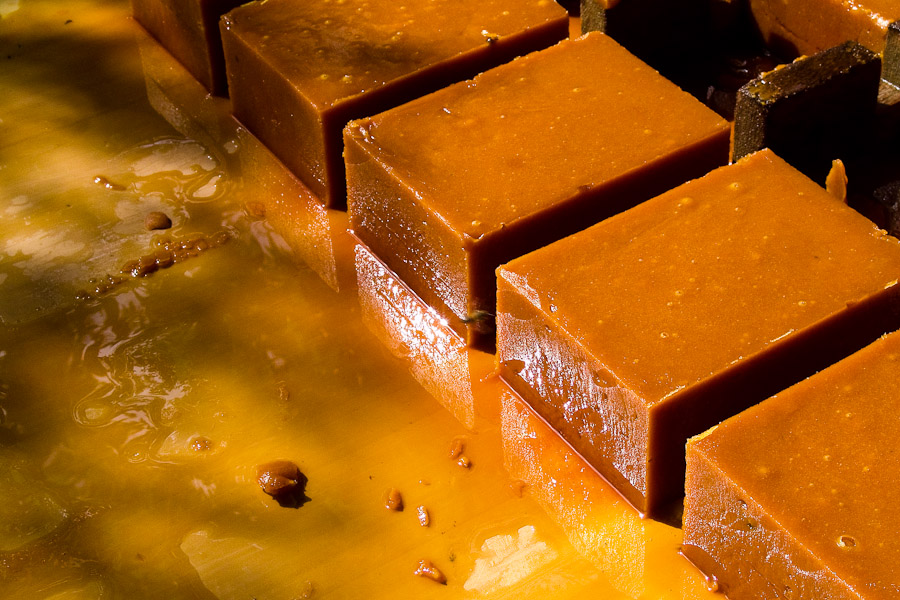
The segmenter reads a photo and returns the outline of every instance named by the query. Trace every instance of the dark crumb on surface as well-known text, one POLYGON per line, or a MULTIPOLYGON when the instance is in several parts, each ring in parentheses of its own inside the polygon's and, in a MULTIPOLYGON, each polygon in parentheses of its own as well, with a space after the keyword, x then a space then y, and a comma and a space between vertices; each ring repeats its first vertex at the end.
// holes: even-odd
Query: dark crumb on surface
POLYGON ((208 451, 212 449, 212 442, 207 438, 199 436, 192 439, 190 443, 190 448, 196 452, 203 452, 208 451))
POLYGON ((447 585, 447 578, 430 560, 424 559, 419 561, 415 574, 415 575, 426 578, 443 585, 447 585))
POLYGON ((279 460, 257 466, 257 481, 263 491, 275 499, 280 506, 290 508, 299 508, 311 499, 305 495, 305 491, 308 480, 295 463, 285 460, 279 460))
POLYGON ((465 445, 464 441, 460 438, 455 438, 451 443, 449 453, 449 457, 452 459, 456 459, 463 453, 465 449, 465 445))
POLYGON ((393 511, 402 511, 404 507, 402 496, 400 492, 395 488, 391 488, 385 493, 384 503, 386 508, 393 511))
POLYGON ((152 254, 146 255, 126 263, 121 267, 120 274, 135 278, 148 276, 160 269, 164 269, 176 264, 195 257, 208 250, 222 245, 230 239, 230 235, 223 230, 210 237, 202 236, 192 237, 177 243, 167 239, 158 239, 154 241, 154 246, 158 249, 152 254))
POLYGON ((518 497, 522 497, 527 486, 527 484, 521 480, 517 479, 510 482, 509 486, 514 496, 518 497))
POLYGON ((118 275, 109 275, 108 273, 105 277, 89 279, 89 284, 94 288, 90 291, 85 290, 80 292, 75 296, 77 300, 86 301, 95 298, 108 292, 116 287, 126 281, 125 277, 118 275))
POLYGON ((424 505, 419 505, 416 510, 417 514, 417 518, 421 527, 428 527, 430 524, 430 515, 427 509, 424 505))
POLYGON ((145 228, 150 231, 168 229, 172 227, 172 221, 164 212, 154 211, 147 214, 144 221, 145 228))

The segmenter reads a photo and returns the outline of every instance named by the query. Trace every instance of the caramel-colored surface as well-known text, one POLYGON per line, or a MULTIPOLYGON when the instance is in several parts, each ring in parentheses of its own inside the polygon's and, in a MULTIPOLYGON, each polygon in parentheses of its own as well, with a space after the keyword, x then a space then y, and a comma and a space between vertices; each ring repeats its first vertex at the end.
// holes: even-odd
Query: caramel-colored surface
POLYGON ((767 43, 773 47, 781 49, 790 55, 812 54, 850 40, 856 41, 877 52, 883 51, 885 34, 890 23, 900 18, 900 5, 891 0, 797 0, 790 2, 767 0, 749 0, 750 9, 767 43))
POLYGON ((251 5, 231 13, 228 26, 250 46, 267 58, 272 67, 301 90, 305 98, 319 110, 324 110, 345 99, 382 86, 389 82, 488 44, 488 34, 503 37, 566 18, 564 10, 551 0, 530 0, 515 2, 504 0, 466 2, 464 11, 457 0, 400 3, 376 0, 349 2, 338 0, 317 0, 301 2, 269 0, 263 5, 251 5))
POLYGON ((681 496, 685 439, 802 378, 896 326, 897 273, 900 266, 900 244, 766 150, 689 183, 589 229, 505 265, 498 272, 498 357, 504 376, 519 393, 641 510, 661 516, 665 501, 681 496))
POLYGON ((202 83, 213 93, 223 95, 227 93, 225 68, 218 22, 221 15, 241 4, 243 0, 192 0, 184 1, 162 0, 132 0, 133 16, 155 37, 202 83))
POLYGON ((507 265, 503 271, 516 277, 520 288, 533 294, 529 299, 615 372, 617 380, 652 405, 772 345, 785 336, 844 310, 846 306, 895 284, 900 267, 900 244, 770 153, 762 152, 733 166, 723 168, 571 238, 507 265))
POLYGON ((423 98, 372 117, 351 123, 345 130, 349 214, 356 233, 424 299, 434 306, 474 343, 490 347, 494 340, 491 322, 482 334, 472 316, 494 313, 495 284, 494 269, 502 263, 592 224, 725 162, 729 124, 602 34, 592 34, 530 55, 423 98))
POLYGON ((0 2, 0 256, 0 598, 257 599, 336 598, 633 598, 710 600, 701 576, 677 554, 680 530, 642 521, 531 413, 502 412, 491 357, 467 351, 401 283, 358 257, 345 236, 346 216, 327 210, 229 115, 227 101, 212 97, 130 19, 126 1, 0 2), (159 251, 153 241, 167 235, 173 242, 213 238, 224 231, 228 241, 154 272, 105 287, 105 274, 118 274, 125 262, 159 251), (257 467, 280 460, 291 460, 308 478, 303 506, 283 509, 259 487, 257 467), (446 586, 413 575, 420 560, 429 560, 447 576, 446 586), (143 219, 156 210, 171 216, 171 230, 147 232, 143 219), (399 489, 407 507, 402 513, 384 509, 384 493, 399 489), (461 441, 471 468, 449 457, 461 441), (421 526, 416 509, 422 504, 430 515, 429 527, 421 526), (372 335, 389 318, 387 337, 372 335), (630 536, 619 552, 617 531, 630 536))
POLYGON ((703 476, 689 477, 686 504, 686 543, 689 556, 700 551, 710 558, 725 592, 734 591, 733 598, 757 598, 788 588, 804 593, 802 597, 857 598, 894 598, 900 585, 896 570, 897 546, 889 542, 897 528, 895 505, 897 468, 895 418, 899 386, 897 379, 900 339, 896 333, 723 424, 709 434, 691 441, 689 454, 703 476), (758 518, 739 517, 751 509, 758 518))
POLYGON ((421 203, 440 215, 453 229, 475 240, 596 187, 607 185, 667 155, 727 134, 727 123, 604 35, 592 34, 578 41, 563 43, 394 110, 356 124, 350 134, 401 181, 421 195, 421 203))
POLYGON ((244 5, 222 19, 222 32, 234 114, 331 208, 345 208, 341 130, 349 120, 376 114, 534 50, 543 48, 567 36, 568 14, 552 0, 464 2, 437 0, 399 4, 384 1, 346 2, 342 0, 318 0, 302 2, 272 0, 244 5))

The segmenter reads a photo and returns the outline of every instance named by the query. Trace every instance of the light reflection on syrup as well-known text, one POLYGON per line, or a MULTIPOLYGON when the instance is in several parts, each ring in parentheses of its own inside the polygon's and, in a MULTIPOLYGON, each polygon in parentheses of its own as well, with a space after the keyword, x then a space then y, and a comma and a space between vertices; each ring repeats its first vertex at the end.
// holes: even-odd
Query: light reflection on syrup
POLYGON ((84 317, 76 335, 81 346, 80 370, 93 381, 93 387, 73 404, 73 420, 82 427, 114 429, 104 435, 116 453, 131 462, 142 462, 149 458, 153 449, 161 444, 168 434, 164 427, 170 423, 179 406, 190 393, 191 385, 178 378, 176 371, 165 359, 165 349, 172 334, 152 325, 154 311, 147 308, 148 290, 138 287, 115 294, 105 302, 95 304, 84 317))
POLYGON ((264 248, 275 246, 285 249, 285 243, 301 261, 311 268, 333 289, 353 288, 355 284, 353 270, 341 269, 347 262, 342 254, 349 246, 349 240, 344 239, 347 227, 346 214, 326 209, 320 200, 288 170, 266 147, 229 115, 228 101, 207 95, 198 82, 186 78, 169 66, 171 60, 159 46, 152 44, 142 44, 140 50, 149 101, 154 109, 187 138, 199 139, 209 148, 219 148, 218 160, 233 170, 239 169, 242 175, 233 186, 244 185, 242 189, 229 188, 240 195, 251 218, 265 218, 268 228, 251 227, 251 234, 255 235, 264 248), (278 235, 272 236, 272 228, 278 235))
POLYGON ((111 162, 124 166, 123 172, 116 174, 117 189, 130 189, 142 196, 158 195, 164 198, 176 200, 179 207, 182 203, 210 202, 225 195, 229 188, 222 165, 222 161, 208 148, 193 140, 185 138, 165 137, 136 147, 119 155, 111 162))
POLYGON ((268 224, 282 237, 298 258, 311 268, 333 289, 339 290, 353 287, 352 271, 345 270, 346 259, 340 252, 350 243, 346 238, 347 222, 345 214, 326 209, 320 200, 316 197, 265 147, 252 134, 242 127, 236 129, 236 138, 241 149, 240 156, 241 166, 245 188, 243 192, 251 211, 265 217, 268 224))
POLYGON ((511 476, 524 482, 525 488, 563 529, 573 546, 607 576, 614 587, 631 598, 660 597, 693 600, 713 598, 705 589, 702 576, 685 561, 673 560, 672 555, 680 542, 681 534, 679 530, 655 521, 643 519, 542 420, 512 390, 506 389, 501 396, 501 433, 505 465, 511 476))
MULTIPOLYGON (((0 378, 10 377, 9 398, 0 393, 0 458, 8 457, 7 440, 23 450, 32 494, 58 494, 64 521, 56 526, 50 510, 44 539, 0 563, 0 581, 13 569, 12 597, 56 596, 127 597, 134 589, 173 599, 307 593, 361 598, 364 590, 377 596, 384 580, 394 584, 379 597, 457 597, 475 566, 469 546, 536 522, 539 535, 562 556, 537 584, 547 590, 503 589, 503 596, 580 598, 586 563, 570 546, 605 568, 619 589, 657 591, 641 579, 658 550, 636 534, 648 528, 601 504, 605 493, 568 492, 567 469, 580 460, 569 452, 534 449, 533 481, 525 497, 511 495, 499 458, 496 424, 509 418, 479 386, 492 368, 491 357, 470 351, 422 306, 404 298, 405 289, 374 261, 345 242, 346 216, 325 210, 257 141, 235 124, 222 99, 210 97, 145 35, 140 42, 149 102, 183 137, 169 133, 140 141, 84 175, 84 185, 115 209, 109 221, 89 232, 110 262, 90 262, 90 275, 98 277, 146 251, 154 234, 141 230, 145 210, 165 209, 175 217, 172 238, 227 229, 236 242, 81 304, 55 306, 56 312, 2 338, 0 378), (310 473, 312 503, 288 515, 266 504, 249 474, 257 463, 284 456, 296 457, 310 473), (387 521, 377 500, 384 487, 399 481, 411 498, 423 497, 432 518, 427 529, 414 518, 387 521), (416 378, 448 408, 444 411, 412 384, 359 324, 354 288, 359 274, 363 307, 391 350, 407 359, 416 378), (449 589, 418 588, 407 562, 425 548, 447 572, 449 589), (472 468, 464 470, 446 457, 446 447, 462 430, 470 427, 472 468), (331 288, 352 292, 339 296, 318 288, 310 273, 289 269, 283 255, 288 246, 331 288), (93 183, 97 173, 124 189, 93 183), (571 546, 554 529, 547 514, 563 528, 571 546), (250 202, 262 202, 263 211, 247 210, 250 202), (626 557, 614 560, 606 543, 626 557)), ((664 533, 659 554, 676 561, 672 533, 664 533)), ((670 580, 690 591, 693 580, 678 575, 670 580)), ((665 598, 695 598, 676 589, 665 598)), ((128 21, 121 6, 111 18, 128 21)), ((507 456, 511 476, 523 478, 507 456)), ((518 443, 502 438, 506 453, 518 443)))
POLYGON ((356 243, 356 266, 360 302, 363 308, 363 316, 367 324, 393 353, 407 362, 417 381, 437 399, 458 420, 469 429, 475 425, 475 402, 471 385, 472 377, 469 367, 469 353, 464 342, 434 311, 420 300, 361 242, 356 243))
MULTIPOLYGON (((545 430, 535 434, 535 439, 551 439, 549 445, 521 456, 517 467, 515 433, 511 428, 509 397, 503 395, 500 415, 506 465, 511 477, 526 481, 533 496, 554 520, 562 526, 574 548, 602 572, 617 590, 632 598, 657 593, 672 598, 695 599, 708 597, 701 577, 675 554, 681 533, 670 527, 642 519, 539 420, 531 426, 545 430), (663 564, 671 576, 659 578, 647 571, 663 564), (573 480, 571 469, 584 481, 574 490, 566 488, 573 480)), ((354 240, 356 283, 365 323, 396 356, 402 358, 418 382, 467 428, 475 427, 476 417, 499 418, 489 412, 498 405, 483 401, 485 392, 472 387, 492 369, 485 367, 485 355, 467 349, 464 342, 363 245, 354 240)), ((335 217, 313 197, 304 194, 304 189, 250 134, 238 128, 243 153, 252 158, 243 161, 245 173, 263 174, 272 187, 261 198, 277 198, 264 206, 267 221, 279 223, 291 248, 327 282, 334 282, 333 268, 339 268, 340 254, 332 255, 331 244, 338 229, 327 222, 335 217)))

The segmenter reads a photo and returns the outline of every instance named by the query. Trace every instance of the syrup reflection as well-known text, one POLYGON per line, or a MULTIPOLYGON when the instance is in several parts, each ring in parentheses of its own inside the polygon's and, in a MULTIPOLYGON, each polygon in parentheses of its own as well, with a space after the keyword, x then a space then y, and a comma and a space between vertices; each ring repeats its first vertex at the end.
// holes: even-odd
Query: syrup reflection
POLYGON ((153 109, 180 133, 209 147, 221 147, 236 164, 237 145, 235 139, 237 124, 230 114, 230 104, 228 99, 209 95, 203 86, 197 81, 161 46, 143 31, 139 30, 135 37, 138 44, 148 100, 153 109))
MULTIPOLYGON (((527 497, 497 501, 498 494, 485 494, 487 486, 467 488, 467 503, 436 496, 428 503, 436 519, 459 513, 460 524, 475 522, 457 530, 453 547, 466 548, 458 539, 478 539, 496 560, 497 544, 516 549, 510 555, 534 554, 558 571, 544 580, 554 597, 562 597, 559 578, 571 579, 573 590, 584 579, 611 598, 606 582, 594 582, 594 568, 603 572, 619 593, 630 598, 709 599, 703 578, 675 556, 681 537, 679 530, 642 519, 515 396, 493 379, 494 356, 467 349, 464 342, 363 245, 353 241, 347 232, 346 214, 329 210, 258 141, 229 115, 228 100, 212 97, 152 40, 141 37, 140 45, 148 98, 154 109, 181 134, 207 148, 227 174, 214 184, 227 184, 243 208, 233 208, 216 193, 222 220, 236 226, 248 216, 259 219, 248 226, 263 252, 283 242, 333 290, 357 289, 364 323, 394 355, 403 359, 417 381, 462 425, 471 431, 479 423, 495 443, 498 422, 505 466, 511 476, 525 482, 532 498, 566 535, 549 535, 545 516, 527 497), (511 526, 499 532, 495 523, 521 510, 511 526), (533 521, 542 525, 539 537, 525 525, 533 521), (459 534, 481 528, 495 535, 459 534), (458 512, 461 505, 478 518, 458 512), (573 566, 560 574, 560 564, 573 566)), ((355 386, 344 372, 335 378, 350 387, 350 393, 304 394, 312 385, 279 364, 274 366, 273 378, 289 382, 295 396, 315 399, 328 416, 302 440, 299 435, 274 438, 260 425, 260 435, 247 435, 254 421, 292 424, 306 418, 286 396, 252 419, 234 402, 235 416, 216 426, 234 428, 207 440, 200 424, 225 411, 212 406, 200 418, 189 405, 176 422, 165 422, 152 446, 155 452, 146 463, 200 465, 205 476, 188 479, 188 468, 181 486, 192 485, 204 502, 221 502, 222 523, 197 528, 197 519, 186 525, 180 548, 207 589, 222 598, 251 593, 258 582, 233 577, 251 561, 262 572, 292 573, 290 577, 267 580, 263 587, 276 591, 297 583, 298 548, 295 536, 285 530, 280 513, 271 524, 251 522, 248 508, 232 509, 224 487, 249 506, 260 503, 244 484, 252 478, 244 472, 264 454, 303 455, 310 465, 332 465, 331 455, 344 453, 354 465, 383 451, 393 458, 371 462, 372 477, 351 485, 366 490, 396 476, 395 464, 409 465, 420 450, 397 461, 395 450, 377 442, 389 436, 398 449, 427 447, 435 432, 417 433, 397 426, 408 417, 388 422, 410 406, 390 404, 380 397, 347 405, 331 402, 334 397, 363 397, 380 388, 376 379, 396 377, 386 363, 367 371, 355 386), (256 441, 249 445, 227 444, 239 436, 256 441), (387 416, 372 419, 373 406, 387 416), (383 421, 391 426, 380 429, 369 425, 383 421), (259 530, 285 532, 265 537, 259 530), (365 417, 348 418, 356 410, 365 417)), ((301 581, 322 581, 321 591, 347 582, 334 580, 334 565, 358 565, 362 550, 348 546, 344 557, 336 544, 338 524, 327 502, 314 502, 290 518, 304 519, 304 531, 328 550, 311 549, 301 581)), ((409 520, 408 529, 397 529, 365 500, 360 516, 341 515, 347 529, 366 531, 382 548, 408 544, 408 536, 438 532, 409 520)), ((447 481, 464 482, 489 472, 492 486, 506 485, 500 467, 482 453, 474 470, 463 470, 449 462, 447 481)), ((320 354, 360 345, 360 356, 373 352, 356 338, 326 344, 284 331, 284 324, 269 326, 292 340, 282 342, 291 348, 308 345, 320 354)), ((318 308, 296 306, 296 295, 286 294, 273 304, 271 286, 256 312, 274 320, 274 313, 316 315, 318 308)), ((453 582, 474 582, 476 552, 454 550, 453 582)), ((260 412, 259 394, 228 373, 217 373, 227 384, 216 385, 216 391, 229 390, 227 397, 253 397, 254 412, 260 412)), ((262 329, 258 323, 241 329, 239 346, 252 348, 262 329)), ((358 587, 381 580, 375 569, 364 569, 358 587)), ((83 415, 108 420, 102 409, 84 404, 83 415)), ((246 315, 246 299, 235 295, 232 314, 246 315)), ((524 590, 514 587, 490 595, 508 597, 524 590)), ((320 489, 339 489, 343 484, 336 477, 320 489)), ((315 481, 327 480, 331 472, 321 468, 315 481)), ((442 489, 438 477, 422 490, 442 489)), ((341 360, 353 370, 364 361, 341 360)), ((218 302, 227 305, 229 294, 219 294, 218 302)), ((330 296, 318 306, 336 304, 330 296)), ((388 567, 407 558, 403 552, 388 567)), ((335 329, 323 324, 322 335, 335 329)), ((168 517, 175 509, 158 511, 168 517)), ((193 204, 193 215, 204 208, 193 204)), ((405 573, 405 562, 395 570, 405 573)))
POLYGON ((489 412, 491 407, 489 385, 486 380, 493 368, 493 356, 468 349, 465 343, 435 311, 420 299, 363 243, 356 239, 355 260, 359 296, 364 321, 368 327, 393 354, 405 360, 415 379, 461 423, 468 429, 475 427, 476 413, 489 412))
POLYGON ((681 541, 681 531, 662 523, 642 518, 542 420, 511 389, 501 391, 500 408, 501 434, 504 464, 511 476, 522 481, 529 493, 563 529, 574 548, 605 574, 614 587, 631 598, 680 598, 684 600, 696 600, 716 598, 706 587, 704 578, 685 561, 671 560, 681 541))
POLYGON ((336 291, 353 287, 352 271, 342 269, 342 266, 352 264, 352 260, 342 258, 349 247, 347 236, 348 221, 345 213, 327 209, 321 201, 303 184, 260 142, 246 128, 238 127, 237 138, 241 149, 240 153, 245 202, 251 212, 263 215, 274 230, 284 239, 295 255, 314 271, 327 285, 336 291))
MULTIPOLYGON (((264 250, 270 246, 288 246, 295 257, 303 262, 334 290, 354 286, 353 271, 342 271, 340 266, 353 263, 340 257, 350 247, 346 237, 347 221, 345 213, 326 209, 320 199, 290 173, 269 150, 231 116, 229 100, 212 96, 173 58, 159 45, 145 36, 140 36, 139 44, 148 97, 151 106, 182 135, 203 145, 218 157, 231 176, 224 181, 234 183, 236 193, 250 217, 264 220, 280 238, 273 240, 268 229, 251 226, 251 232, 264 250)), ((193 193, 208 191, 218 197, 215 188, 222 183, 217 180, 193 193)))

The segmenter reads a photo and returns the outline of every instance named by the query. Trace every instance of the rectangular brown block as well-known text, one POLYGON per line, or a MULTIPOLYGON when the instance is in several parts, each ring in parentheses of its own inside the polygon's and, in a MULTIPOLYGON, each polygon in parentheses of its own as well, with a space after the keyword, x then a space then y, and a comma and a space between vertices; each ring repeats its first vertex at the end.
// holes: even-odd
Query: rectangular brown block
POLYGON ((710 0, 682 0, 678 2, 667 0, 582 0, 580 5, 582 32, 598 31, 606 33, 633 53, 656 67, 661 63, 669 65, 675 60, 685 58, 698 47, 706 43, 710 33, 711 21, 710 0))
POLYGON ((740 89, 736 100, 732 155, 733 161, 766 147, 772 149, 793 166, 822 185, 834 159, 846 159, 859 153, 871 137, 880 84, 881 64, 879 56, 855 42, 848 42, 813 55, 800 58, 792 63, 763 74, 740 89))
POLYGON ((246 5, 228 14, 221 25, 234 115, 331 208, 343 208, 346 202, 341 131, 349 120, 372 115, 563 39, 569 31, 566 11, 551 0, 438 0, 401 4, 386 0, 348 2, 341 0, 271 0, 246 5))
POLYGON ((502 375, 564 438, 644 513, 662 517, 669 503, 683 494, 685 440, 849 353, 900 324, 900 244, 771 153, 763 151, 668 192, 582 232, 513 261, 498 270, 498 358, 502 375))
POLYGON ((724 163, 727 152, 729 124, 603 34, 591 34, 528 56, 421 99, 376 116, 349 124, 345 132, 349 211, 354 232, 418 294, 474 345, 492 348, 496 266, 587 226, 724 163))
POLYGON ((227 95, 227 89, 224 60, 218 21, 223 14, 244 3, 247 0, 131 0, 134 17, 214 95, 227 95))
POLYGON ((900 575, 896 569, 900 555, 895 539, 900 522, 896 508, 900 455, 897 451, 897 415, 900 410, 900 334, 894 333, 827 369, 688 442, 683 552, 733 600, 754 600, 760 598, 894 599, 900 592, 900 575))

